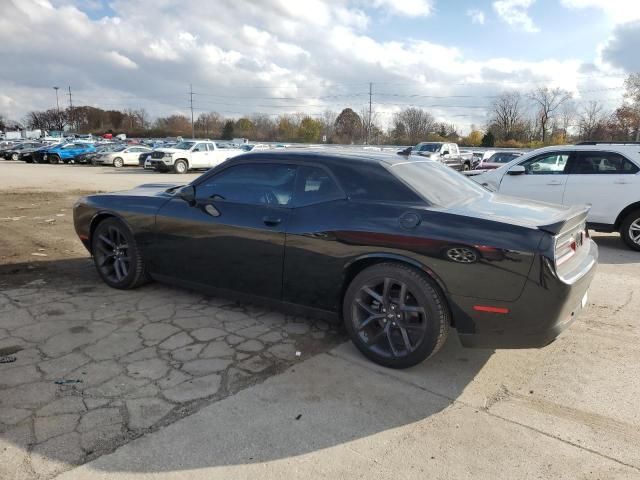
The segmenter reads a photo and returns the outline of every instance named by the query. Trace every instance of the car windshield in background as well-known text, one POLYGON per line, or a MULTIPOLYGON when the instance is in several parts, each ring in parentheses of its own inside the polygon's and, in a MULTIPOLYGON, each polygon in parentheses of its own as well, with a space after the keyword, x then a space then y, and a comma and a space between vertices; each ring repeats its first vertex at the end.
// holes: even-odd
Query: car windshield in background
POLYGON ((436 143, 422 143, 417 145, 414 149, 414 151, 419 152, 436 152, 440 149, 441 145, 442 144, 436 143))
POLYGON ((188 150, 192 148, 195 144, 195 142, 181 142, 177 144, 172 148, 174 148, 184 150, 188 150))
POLYGON ((126 145, 119 145, 115 146, 107 147, 106 151, 113 152, 119 152, 124 150, 127 148, 126 145))
POLYGON ((487 194, 487 190, 468 178, 454 170, 437 162, 431 161, 400 162, 390 167, 392 173, 407 184, 432 205, 437 206, 448 207, 482 197, 487 194))

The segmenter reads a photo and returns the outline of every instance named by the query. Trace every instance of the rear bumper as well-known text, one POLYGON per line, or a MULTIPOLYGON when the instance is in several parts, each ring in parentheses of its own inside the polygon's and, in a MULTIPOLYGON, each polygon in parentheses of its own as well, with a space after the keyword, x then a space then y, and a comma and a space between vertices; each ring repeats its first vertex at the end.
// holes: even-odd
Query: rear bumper
POLYGON ((586 303, 588 290, 596 271, 598 252, 596 244, 590 240, 590 249, 582 275, 578 278, 572 279, 572 283, 566 283, 556 276, 550 264, 543 257, 528 280, 520 298, 513 302, 500 302, 464 297, 452 298, 454 319, 459 316, 464 319, 462 329, 458 328, 459 337, 464 347, 506 349, 529 348, 540 348, 552 343, 561 333, 575 321, 586 303), (488 305, 502 307, 508 309, 508 313, 504 314, 481 312, 474 310, 475 305, 488 305))

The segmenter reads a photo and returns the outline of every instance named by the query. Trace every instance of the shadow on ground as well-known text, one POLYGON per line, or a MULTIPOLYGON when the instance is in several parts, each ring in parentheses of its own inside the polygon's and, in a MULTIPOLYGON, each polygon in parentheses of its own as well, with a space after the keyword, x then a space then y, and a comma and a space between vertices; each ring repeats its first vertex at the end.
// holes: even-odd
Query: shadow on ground
MULTIPOLYGON (((301 362, 326 353, 347 339, 343 331, 322 321, 286 315, 278 311, 155 284, 132 291, 107 289, 100 281, 89 258, 0 266, 0 352, 15 357, 15 362, 0 364, 0 463, 0 478, 48 477, 98 457, 146 433, 153 432, 220 400, 281 373, 293 375, 301 362)), ((396 375, 418 376, 419 385, 392 386, 384 375, 347 345, 344 356, 329 355, 335 360, 317 369, 315 376, 291 377, 291 383, 260 400, 262 407, 287 408, 270 419, 250 411, 234 413, 234 402, 226 402, 223 407, 234 415, 218 418, 232 424, 200 427, 210 432, 209 427, 220 430, 220 444, 212 447, 211 454, 184 462, 178 459, 167 468, 175 469, 263 461, 303 454, 420 420, 444 409, 464 391, 493 353, 488 350, 463 350, 453 332, 443 351, 427 363, 396 375), (273 421, 283 414, 303 430, 299 442, 278 442, 278 437, 288 431, 273 421), (355 420, 342 430, 326 429, 322 421, 338 410, 355 420), (340 375, 360 361, 371 370, 371 376, 340 375), (253 422, 250 436, 236 436, 238 424, 253 422), (305 411, 287 410, 298 401, 305 411), (296 421, 297 415, 305 415, 305 422, 296 421), (408 391, 422 392, 417 398, 408 391)), ((141 462, 127 468, 143 471, 150 467, 141 462)))

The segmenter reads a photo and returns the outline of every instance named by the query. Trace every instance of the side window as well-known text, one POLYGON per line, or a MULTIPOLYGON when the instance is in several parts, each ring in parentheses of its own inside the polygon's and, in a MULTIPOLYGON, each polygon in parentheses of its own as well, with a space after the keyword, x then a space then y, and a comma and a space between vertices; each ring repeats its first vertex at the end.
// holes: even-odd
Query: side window
POLYGON ((570 156, 570 152, 553 152, 534 157, 518 164, 526 168, 525 169, 526 174, 561 174, 565 173, 565 167, 570 156))
POLYGON ((640 171, 638 167, 620 154, 611 152, 579 152, 574 165, 571 171, 572 174, 634 174, 640 171))
POLYGON ((229 202, 246 204, 287 206, 291 203, 294 187, 296 167, 291 165, 263 163, 259 164, 246 164, 238 165, 228 168, 208 179, 196 187, 197 199, 204 200, 216 198, 229 202))
POLYGON ((345 198, 345 196, 333 179, 326 171, 318 167, 306 166, 300 166, 298 170, 294 202, 296 206, 303 206, 345 198))
POLYGON ((192 151, 193 152, 206 152, 207 150, 206 144, 204 143, 200 143, 196 144, 192 151))

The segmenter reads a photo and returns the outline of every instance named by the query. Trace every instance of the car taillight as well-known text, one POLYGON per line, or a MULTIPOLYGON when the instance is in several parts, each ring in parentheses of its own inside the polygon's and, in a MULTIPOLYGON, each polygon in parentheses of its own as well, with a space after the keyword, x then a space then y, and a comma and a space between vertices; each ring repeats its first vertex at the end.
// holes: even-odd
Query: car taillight
POLYGON ((582 246, 586 238, 588 238, 588 233, 585 227, 563 234, 556 239, 555 250, 555 261, 556 267, 571 259, 582 246))

